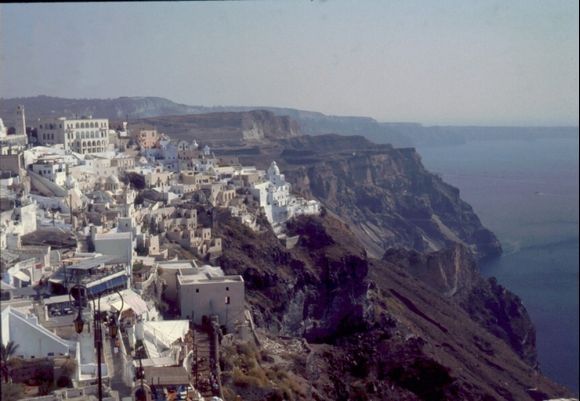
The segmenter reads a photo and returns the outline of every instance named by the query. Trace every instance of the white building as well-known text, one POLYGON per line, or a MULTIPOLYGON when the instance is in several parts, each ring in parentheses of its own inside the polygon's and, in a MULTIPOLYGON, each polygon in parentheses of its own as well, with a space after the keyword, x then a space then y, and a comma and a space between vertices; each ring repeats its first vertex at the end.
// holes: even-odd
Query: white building
POLYGON ((94 233, 92 237, 95 249, 95 252, 105 255, 118 256, 120 261, 122 261, 131 265, 134 254, 134 250, 136 242, 131 231, 121 232, 114 230, 112 230, 106 233, 94 233))
POLYGON ((285 180, 285 176, 281 173, 275 161, 273 161, 268 170, 266 176, 266 180, 252 185, 251 191, 254 197, 263 209, 268 220, 275 230, 283 223, 293 217, 300 215, 316 215, 320 213, 320 206, 319 202, 312 200, 308 201, 290 194, 290 184, 285 180))
POLYGON ((218 316, 220 325, 225 325, 228 332, 234 332, 237 326, 245 322, 244 311, 245 293, 243 277, 238 275, 224 276, 216 273, 219 268, 208 266, 204 266, 195 273, 180 271, 177 276, 177 288, 181 318, 193 319, 194 323, 200 324, 203 317, 218 316))
POLYGON ((0 119, 0 144, 2 144, 1 149, 3 150, 8 146, 25 146, 28 142, 28 138, 26 134, 26 126, 24 108, 23 106, 19 105, 16 110, 16 118, 15 135, 8 135, 8 131, 0 119))
POLYGON ((7 130, 4 124, 2 119, 0 117, 0 138, 6 137, 7 135, 7 130))
POLYGON ((62 159, 51 157, 52 158, 46 157, 47 158, 40 159, 31 165, 30 167, 34 173, 38 174, 48 179, 56 184, 60 186, 64 186, 66 179, 66 165, 62 159))
POLYGON ((82 154, 104 152, 108 150, 109 146, 109 123, 108 119, 94 119, 91 116, 79 119, 68 119, 64 117, 54 118, 45 118, 38 121, 37 134, 38 143, 42 145, 51 145, 60 144, 64 145, 64 149, 73 151, 82 154))
MULTIPOLYGON (((10 235, 23 236, 37 230, 37 204, 29 197, 25 198, 22 198, 20 202, 21 204, 13 209, 8 210, 0 213, 0 225, 3 225, 7 237, 10 235)), ((7 239, 7 246, 9 241, 7 239)))
POLYGON ((197 264, 192 260, 176 260, 174 261, 169 261, 159 262, 157 266, 157 273, 159 278, 165 285, 164 295, 167 300, 171 302, 178 302, 177 285, 177 276, 181 270, 185 274, 194 274, 198 271, 197 264))
POLYGON ((50 356, 69 355, 74 352, 76 343, 62 339, 39 324, 38 319, 35 315, 26 313, 8 306, 2 310, 1 317, 1 340, 4 345, 11 341, 18 345, 17 355, 26 358, 40 358, 50 356))
POLYGON ((5 272, 2 280, 9 285, 15 288, 21 288, 30 286, 33 284, 38 283, 39 279, 42 278, 42 269, 38 269, 36 259, 33 257, 18 262, 13 266, 11 267, 5 272))

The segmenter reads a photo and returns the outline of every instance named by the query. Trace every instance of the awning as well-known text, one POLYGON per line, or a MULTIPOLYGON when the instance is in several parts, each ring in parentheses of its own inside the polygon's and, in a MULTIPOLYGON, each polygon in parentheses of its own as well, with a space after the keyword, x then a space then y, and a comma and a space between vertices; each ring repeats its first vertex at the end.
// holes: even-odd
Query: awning
POLYGON ((23 272, 22 271, 18 271, 14 273, 13 276, 14 277, 23 282, 30 282, 30 277, 23 272))

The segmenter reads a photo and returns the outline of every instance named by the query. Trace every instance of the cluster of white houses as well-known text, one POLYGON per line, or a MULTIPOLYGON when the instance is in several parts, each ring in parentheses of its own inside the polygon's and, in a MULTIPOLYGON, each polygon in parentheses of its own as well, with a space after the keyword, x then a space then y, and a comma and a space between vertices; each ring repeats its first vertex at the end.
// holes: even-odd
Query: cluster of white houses
MULTIPOLYGON (((217 209, 227 210, 251 228, 259 230, 258 217, 262 213, 282 238, 286 221, 297 215, 320 213, 319 203, 294 196, 275 162, 265 171, 239 164, 235 159, 216 157, 208 146, 200 146, 196 141, 175 143, 153 129, 129 130, 125 122, 118 130, 111 130, 108 119, 59 117, 39 120, 34 128, 34 141, 27 130, 23 106, 16 110, 16 127, 10 135, 0 119, 0 260, 2 268, 2 343, 18 343, 18 356, 24 358, 75 359, 77 368, 73 378, 74 387, 89 392, 98 372, 94 346, 94 332, 88 325, 79 335, 70 329, 78 311, 69 289, 81 284, 93 300, 102 296, 101 312, 117 317, 123 334, 115 340, 110 338, 112 354, 106 353, 101 371, 113 391, 119 378, 128 386, 136 389, 137 349, 151 381, 154 376, 158 387, 163 385, 162 376, 176 375, 191 384, 192 370, 192 332, 196 326, 211 322, 234 336, 248 336, 251 316, 245 309, 244 279, 238 275, 225 275, 215 262, 222 252, 222 240, 215 235, 217 209), (184 259, 176 257, 176 248, 193 255, 184 259)), ((93 304, 89 302, 83 314, 90 321, 93 304)), ((193 389, 197 399, 202 399, 203 389, 193 389)))

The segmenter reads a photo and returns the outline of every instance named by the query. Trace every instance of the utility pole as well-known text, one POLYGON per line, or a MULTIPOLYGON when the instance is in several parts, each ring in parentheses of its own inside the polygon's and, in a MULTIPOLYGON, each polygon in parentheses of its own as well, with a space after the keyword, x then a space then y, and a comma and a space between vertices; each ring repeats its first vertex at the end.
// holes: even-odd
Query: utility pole
POLYGON ((70 221, 71 226, 74 230, 73 223, 73 216, 72 199, 72 194, 69 194, 69 203, 70 221))
POLYGON ((196 342, 196 336, 195 327, 194 325, 193 334, 193 344, 194 348, 195 364, 195 385, 196 391, 198 388, 198 372, 199 374, 198 367, 198 348, 196 342))
POLYGON ((100 310, 100 295, 99 293, 98 302, 98 309, 94 311, 94 334, 96 343, 97 361, 98 387, 98 400, 103 400, 102 389, 102 373, 101 369, 102 357, 102 336, 100 310))

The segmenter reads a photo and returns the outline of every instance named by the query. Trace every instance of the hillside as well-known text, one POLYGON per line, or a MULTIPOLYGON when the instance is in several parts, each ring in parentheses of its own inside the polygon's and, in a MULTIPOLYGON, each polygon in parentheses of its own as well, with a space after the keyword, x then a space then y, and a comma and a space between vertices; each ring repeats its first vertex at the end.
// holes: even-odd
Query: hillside
POLYGON ((293 186, 294 191, 308 198, 318 199, 330 211, 344 219, 372 256, 380 258, 387 249, 394 247, 402 247, 419 251, 436 251, 455 243, 463 243, 479 258, 493 257, 501 253, 501 246, 495 236, 483 226, 472 208, 460 198, 459 190, 447 184, 440 178, 425 169, 417 152, 411 148, 396 149, 389 145, 378 145, 356 136, 321 135, 317 136, 302 136, 278 141, 278 147, 258 148, 259 154, 240 157, 241 161, 265 168, 272 160, 276 160, 293 186))
POLYGON ((296 122, 285 116, 276 116, 271 111, 257 110, 243 112, 225 112, 202 114, 191 114, 179 116, 164 116, 144 118, 135 120, 134 123, 151 126, 177 140, 182 139, 190 141, 195 138, 198 142, 207 143, 213 146, 239 146, 248 144, 261 143, 271 140, 286 138, 300 135, 300 130, 296 122))
POLYGON ((109 99, 69 99, 46 96, 0 99, 0 116, 8 127, 14 125, 14 111, 19 104, 25 105, 29 125, 39 117, 58 116, 92 115, 96 117, 108 118, 116 121, 128 119, 130 123, 138 119, 163 116, 176 116, 192 114, 223 113, 227 120, 227 112, 243 112, 255 110, 264 110, 272 112, 277 116, 288 116, 297 123, 302 133, 312 135, 335 134, 350 135, 361 135, 377 143, 389 143, 397 147, 420 146, 433 146, 465 143, 469 141, 496 140, 530 140, 547 137, 554 138, 578 137, 578 127, 484 127, 462 126, 425 126, 418 123, 380 122, 370 117, 358 116, 340 116, 328 115, 318 112, 287 108, 260 106, 194 106, 176 103, 162 97, 124 97, 109 99))
MULTIPOLYGON (((228 274, 243 274, 247 289, 247 298, 257 325, 262 344, 259 350, 248 345, 226 343, 223 381, 228 394, 240 394, 244 400, 282 399, 307 400, 421 400, 428 401, 461 400, 539 400, 568 394, 566 390, 552 383, 519 358, 506 342, 492 334, 494 325, 487 327, 464 310, 459 303, 442 295, 408 273, 405 266, 370 258, 347 225, 328 215, 321 218, 299 218, 290 227, 290 233, 302 237, 293 250, 286 250, 271 232, 256 234, 225 214, 220 217, 220 235, 224 240, 224 253, 219 262, 228 274)), ((491 300, 484 291, 480 302, 485 303, 491 300)), ((511 295, 504 291, 501 300, 511 295)))

